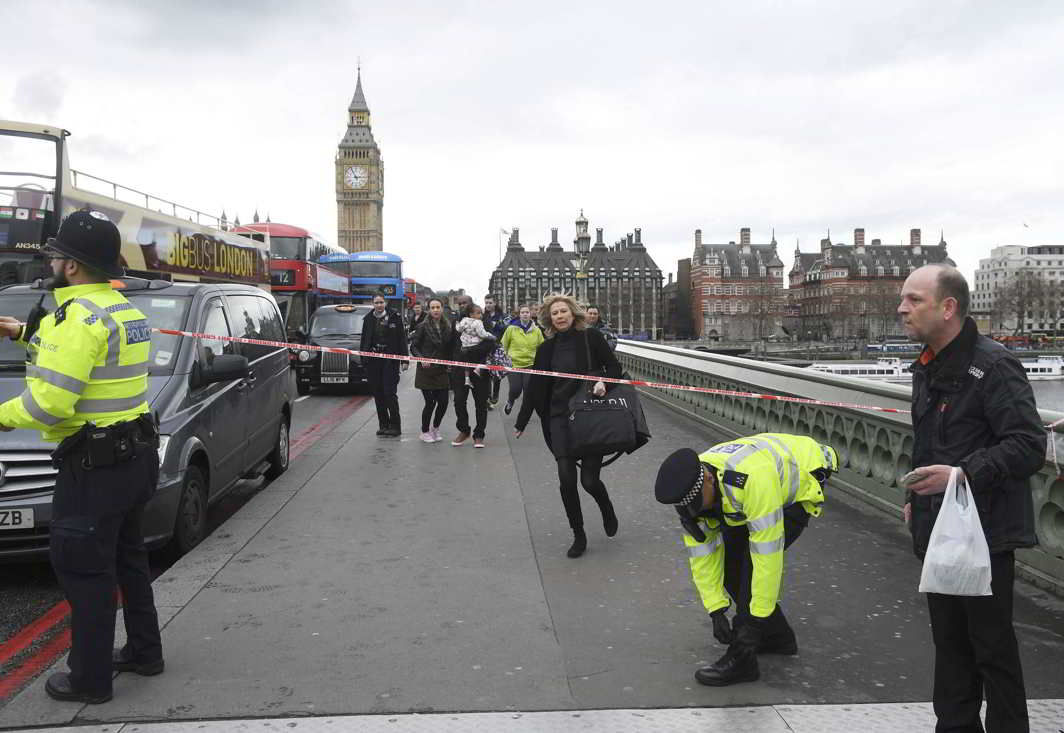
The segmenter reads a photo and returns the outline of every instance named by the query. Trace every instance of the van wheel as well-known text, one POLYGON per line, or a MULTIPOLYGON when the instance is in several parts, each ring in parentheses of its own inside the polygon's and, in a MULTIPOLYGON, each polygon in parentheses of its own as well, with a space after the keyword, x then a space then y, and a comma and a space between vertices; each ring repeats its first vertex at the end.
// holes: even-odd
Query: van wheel
POLYGON ((205 538, 207 525, 207 490, 206 482, 199 468, 191 465, 186 468, 175 524, 174 532, 170 545, 170 553, 175 559, 187 553, 205 538))
POLYGON ((273 450, 268 458, 269 466, 265 473, 267 479, 275 479, 285 472, 289 466, 290 454, 289 426, 287 418, 282 416, 278 431, 278 436, 273 450))
POLYGON ((297 393, 302 396, 310 394, 312 388, 309 383, 304 384, 304 383, 297 382, 296 389, 297 387, 297 393))

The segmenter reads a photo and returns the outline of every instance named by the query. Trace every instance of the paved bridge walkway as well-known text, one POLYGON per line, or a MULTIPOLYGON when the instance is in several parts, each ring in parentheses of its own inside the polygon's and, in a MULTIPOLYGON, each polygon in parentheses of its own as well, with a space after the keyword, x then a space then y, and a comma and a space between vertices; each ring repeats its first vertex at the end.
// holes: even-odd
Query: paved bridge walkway
MULTIPOLYGON (((895 730, 928 730, 932 649, 924 598, 916 592, 919 570, 900 522, 833 493, 824 512, 787 554, 784 605, 797 632, 801 654, 791 658, 762 658, 762 680, 719 690, 695 683, 694 670, 722 654, 690 583, 674 511, 654 503, 651 488, 658 464, 676 446, 704 447, 727 437, 648 401, 645 407, 654 438, 646 448, 605 470, 620 519, 619 535, 605 538, 593 502, 583 494, 589 541, 588 554, 576 561, 564 557, 570 538, 557 489, 554 467, 534 421, 521 441, 512 437, 512 417, 490 412, 486 450, 422 444, 415 435, 421 399, 406 375, 400 388, 406 433, 401 440, 376 438, 373 406, 367 404, 309 450, 202 545, 156 581, 167 667, 160 677, 117 676, 114 701, 96 707, 57 703, 45 697, 40 680, 0 710, 0 728, 100 724, 105 732, 327 729, 410 731, 483 730, 697 730, 895 730)), ((1019 586, 1016 615, 1035 730, 1064 730, 1064 603, 1028 586, 1019 586)))

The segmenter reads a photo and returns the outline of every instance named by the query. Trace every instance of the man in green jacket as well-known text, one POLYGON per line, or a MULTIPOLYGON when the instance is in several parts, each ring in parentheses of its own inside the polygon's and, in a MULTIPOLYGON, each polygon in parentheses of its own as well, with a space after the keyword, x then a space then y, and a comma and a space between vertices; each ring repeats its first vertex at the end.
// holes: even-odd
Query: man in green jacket
MULTIPOLYGON (((543 332, 531 317, 531 309, 527 306, 521 306, 517 320, 513 318, 503 334, 501 345, 515 367, 530 368, 534 361, 536 352, 544 340, 543 332)), ((505 414, 510 414, 517 399, 521 396, 530 375, 511 372, 508 376, 509 383, 508 396, 504 409, 505 414)))
POLYGON ((695 672, 698 683, 719 687, 760 678, 756 653, 797 654, 795 635, 778 604, 783 571, 784 550, 802 533, 810 516, 820 516, 825 482, 839 467, 835 450, 808 437, 776 433, 764 433, 715 445, 700 455, 687 448, 676 451, 664 461, 657 476, 655 492, 658 502, 675 505, 681 519, 694 584, 711 619, 715 638, 730 647, 718 661, 695 672), (734 624, 730 626, 725 612, 734 601, 736 608, 734 624))

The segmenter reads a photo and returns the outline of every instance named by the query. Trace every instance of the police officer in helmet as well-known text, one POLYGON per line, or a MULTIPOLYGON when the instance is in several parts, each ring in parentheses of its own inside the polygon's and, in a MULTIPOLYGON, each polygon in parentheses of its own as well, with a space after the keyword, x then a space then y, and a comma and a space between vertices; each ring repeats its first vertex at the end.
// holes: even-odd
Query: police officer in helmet
POLYGON ((826 481, 838 468, 838 457, 834 449, 805 436, 765 433, 714 445, 700 455, 688 448, 676 451, 661 464, 654 489, 658 502, 675 505, 683 529, 693 581, 712 622, 714 638, 728 646, 727 652, 714 663, 696 671, 696 680, 704 685, 723 686, 760 679, 757 654, 797 654, 796 637, 778 604, 783 570, 783 553, 803 531, 811 516, 820 516, 826 481), (735 618, 730 624, 726 612, 734 604, 735 618))
POLYGON ((140 522, 145 505, 155 489, 159 473, 158 436, 146 399, 151 330, 143 314, 110 285, 109 277, 121 277, 120 255, 121 237, 117 227, 101 212, 82 210, 69 215, 42 251, 51 261, 56 310, 28 326, 9 316, 0 316, 0 333, 25 345, 29 353, 25 391, 21 395, 0 405, 0 430, 37 429, 45 441, 59 444, 51 456, 57 471, 50 527, 50 555, 53 568, 71 608, 72 647, 69 656, 70 673, 54 673, 46 682, 46 691, 52 698, 98 704, 111 699, 113 670, 152 675, 163 671, 161 640, 140 522), (116 587, 121 588, 127 643, 121 650, 114 650, 116 587))

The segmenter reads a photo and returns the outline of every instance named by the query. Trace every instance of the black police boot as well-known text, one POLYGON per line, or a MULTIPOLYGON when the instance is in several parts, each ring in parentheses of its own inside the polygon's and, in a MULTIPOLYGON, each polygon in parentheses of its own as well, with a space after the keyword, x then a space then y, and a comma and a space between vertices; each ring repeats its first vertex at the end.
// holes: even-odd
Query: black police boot
POLYGON ((574 538, 573 542, 567 552, 567 557, 571 559, 576 559, 583 555, 586 550, 587 543, 586 539, 586 535, 582 527, 577 528, 573 528, 574 538))
POLYGON ((699 683, 708 686, 726 686, 738 683, 754 681, 758 680, 760 675, 756 655, 748 653, 744 650, 739 650, 733 645, 721 658, 712 664, 697 670, 695 676, 699 683))
MULTIPOLYGON (((787 621, 780 606, 777 605, 773 612, 764 623, 763 634, 756 649, 758 654, 771 654, 792 656, 798 653, 796 638, 793 629, 787 621)), ((742 625, 743 621, 742 617, 737 617, 734 626, 736 630, 742 625)))
POLYGON ((759 644, 757 650, 757 654, 797 655, 798 651, 795 634, 789 626, 786 630, 770 635, 766 635, 759 644))
POLYGON ((112 669, 121 672, 133 672, 142 676, 152 676, 160 674, 164 671, 164 659, 160 659, 148 662, 141 662, 134 660, 125 648, 113 649, 112 660, 112 669))
POLYGON ((69 673, 55 673, 48 678, 45 687, 46 693, 54 699, 64 701, 72 701, 90 704, 99 704, 104 703, 112 699, 112 692, 98 695, 77 691, 72 687, 69 673))

